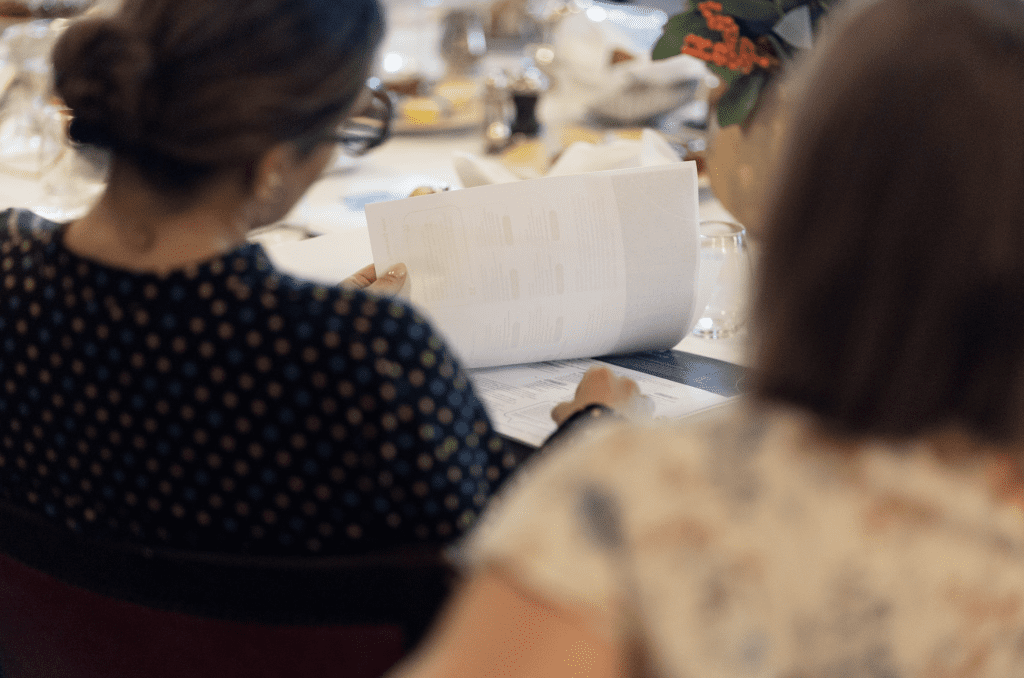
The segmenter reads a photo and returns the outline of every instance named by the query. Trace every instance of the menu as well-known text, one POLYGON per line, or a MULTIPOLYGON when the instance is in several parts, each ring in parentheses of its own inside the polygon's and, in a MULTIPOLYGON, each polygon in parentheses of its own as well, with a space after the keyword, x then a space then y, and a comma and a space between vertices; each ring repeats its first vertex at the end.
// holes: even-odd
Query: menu
POLYGON ((694 293, 698 262, 697 172, 694 162, 556 177, 471 188, 366 205, 366 213, 374 261, 379 271, 404 261, 410 274, 403 293, 427 314, 467 367, 488 367, 671 348, 681 340, 695 319, 694 293))
POLYGON ((576 387, 586 370, 595 365, 607 367, 620 376, 626 376, 637 382, 641 392, 654 403, 654 418, 677 419, 701 413, 725 403, 740 392, 745 370, 734 364, 675 350, 669 350, 623 356, 548 362, 524 365, 471 370, 475 392, 485 404, 496 430, 501 434, 532 446, 539 446, 556 428, 550 414, 553 407, 560 402, 571 400, 576 387))

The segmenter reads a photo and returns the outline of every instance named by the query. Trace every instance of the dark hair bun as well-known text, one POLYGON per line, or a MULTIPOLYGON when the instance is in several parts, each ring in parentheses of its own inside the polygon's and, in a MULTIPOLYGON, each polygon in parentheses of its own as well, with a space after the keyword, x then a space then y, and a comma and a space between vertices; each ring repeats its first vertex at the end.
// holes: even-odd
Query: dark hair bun
POLYGON ((75 141, 115 150, 133 147, 144 135, 144 121, 141 114, 151 60, 147 45, 122 24, 109 19, 92 19, 78 22, 70 26, 56 44, 53 55, 56 91, 72 111, 73 121, 70 132, 75 141))
POLYGON ((74 116, 70 132, 75 141, 112 150, 118 160, 134 164, 154 185, 185 191, 200 185, 211 173, 226 169, 245 169, 275 143, 314 136, 333 125, 361 94, 374 49, 383 31, 382 14, 376 0, 125 0, 117 13, 109 17, 84 20, 70 26, 56 44, 53 54, 55 87, 74 116))

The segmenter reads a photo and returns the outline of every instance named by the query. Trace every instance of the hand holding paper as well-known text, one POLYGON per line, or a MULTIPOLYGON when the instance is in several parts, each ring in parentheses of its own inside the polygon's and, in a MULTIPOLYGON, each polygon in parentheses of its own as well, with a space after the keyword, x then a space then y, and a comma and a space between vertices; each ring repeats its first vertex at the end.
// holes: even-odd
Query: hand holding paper
POLYGON ((376 274, 376 267, 371 263, 358 271, 341 282, 341 286, 353 289, 361 289, 381 295, 392 296, 400 293, 407 280, 407 269, 404 263, 399 263, 389 268, 385 274, 379 277, 376 274))

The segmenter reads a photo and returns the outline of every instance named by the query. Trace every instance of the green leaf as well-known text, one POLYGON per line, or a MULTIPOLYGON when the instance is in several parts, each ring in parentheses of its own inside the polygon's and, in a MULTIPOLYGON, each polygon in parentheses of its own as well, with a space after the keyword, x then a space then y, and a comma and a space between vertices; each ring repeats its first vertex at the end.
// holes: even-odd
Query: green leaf
POLYGON ((694 34, 711 39, 721 38, 719 33, 709 30, 704 19, 697 11, 693 10, 671 17, 665 24, 662 35, 652 49, 652 60, 663 59, 679 55, 687 35, 694 34))
POLYGON ((728 85, 731 85, 734 81, 743 76, 742 71, 732 70, 726 67, 720 66, 710 62, 706 62, 710 71, 728 85))
POLYGON ((748 74, 737 78, 719 100, 717 104, 717 120, 720 127, 744 122, 757 106, 761 93, 769 77, 768 72, 758 69, 748 74))
POLYGON ((782 15, 776 5, 775 0, 719 0, 723 8, 721 13, 742 19, 757 21, 771 21, 779 19, 782 15))

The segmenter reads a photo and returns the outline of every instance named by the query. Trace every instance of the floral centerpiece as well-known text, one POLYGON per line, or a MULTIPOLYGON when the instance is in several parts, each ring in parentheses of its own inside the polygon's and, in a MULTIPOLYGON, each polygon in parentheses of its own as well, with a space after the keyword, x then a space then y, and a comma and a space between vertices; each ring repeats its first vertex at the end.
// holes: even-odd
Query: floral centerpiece
POLYGON ((684 11, 670 18, 666 24, 662 36, 653 49, 652 59, 662 59, 684 53, 706 61, 711 71, 723 81, 725 90, 717 103, 717 122, 721 127, 744 122, 757 108, 762 92, 773 74, 799 51, 810 47, 820 18, 837 0, 706 0, 699 2, 689 0, 684 11))

